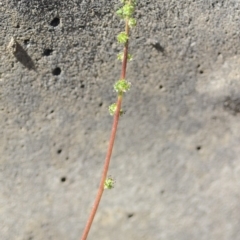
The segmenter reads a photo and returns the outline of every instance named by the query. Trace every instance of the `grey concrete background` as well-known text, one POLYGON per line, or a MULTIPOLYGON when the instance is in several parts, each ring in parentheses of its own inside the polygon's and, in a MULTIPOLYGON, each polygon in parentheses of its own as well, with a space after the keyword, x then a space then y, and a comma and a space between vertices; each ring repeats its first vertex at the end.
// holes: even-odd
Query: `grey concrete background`
MULTIPOLYGON (((176 0, 148 1, 138 1, 136 16, 139 25, 132 32, 130 48, 135 58, 128 66, 128 78, 133 87, 124 99, 125 115, 121 119, 109 174, 117 180, 114 189, 105 193, 88 239, 115 240, 233 240, 240 239, 240 88, 240 43, 239 38, 240 0, 200 0, 196 1, 176 0)), ((0 125, 0 240, 74 240, 79 239, 96 193, 111 127, 112 120, 107 111, 108 105, 116 100, 112 86, 119 77, 121 65, 115 58, 120 49, 114 37, 123 29, 123 24, 113 15, 119 4, 115 1, 101 0, 97 1, 69 0, 1 0, 0 5, 0 125), (17 43, 10 43, 13 36, 17 43)))

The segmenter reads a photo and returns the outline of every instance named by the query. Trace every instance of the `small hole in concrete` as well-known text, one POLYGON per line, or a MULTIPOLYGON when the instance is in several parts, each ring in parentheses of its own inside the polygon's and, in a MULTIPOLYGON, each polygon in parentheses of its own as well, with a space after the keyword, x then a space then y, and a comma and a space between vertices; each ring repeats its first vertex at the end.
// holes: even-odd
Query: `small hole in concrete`
POLYGON ((200 70, 199 73, 202 74, 205 72, 202 70, 200 70))
POLYGON ((52 110, 51 109, 50 114, 54 113, 54 110, 52 110))
POLYGON ((159 89, 162 89, 164 87, 161 85, 160 84, 159 89))
POLYGON ((62 150, 63 149, 58 149, 57 152, 57 154, 61 154, 62 150))
POLYGON ((100 108, 103 104, 101 101, 99 104, 99 106, 100 108))
POLYGON ((54 27, 58 26, 60 22, 60 19, 57 17, 56 17, 51 21, 50 25, 54 27))
POLYGON ((61 74, 61 69, 58 67, 56 67, 52 72, 52 74, 56 76, 61 74))
POLYGON ((24 41, 24 45, 28 45, 30 41, 29 39, 25 39, 24 41))
POLYGON ((20 28, 20 25, 18 24, 17 23, 16 28, 20 28))
POLYGON ((83 84, 81 84, 80 88, 84 88, 86 86, 83 84))
POLYGON ((66 177, 62 177, 61 180, 61 182, 65 182, 66 181, 66 177))
POLYGON ((198 151, 199 151, 203 148, 201 146, 197 146, 196 149, 198 151))
POLYGON ((52 54, 53 50, 51 49, 45 49, 43 53, 43 56, 50 56, 52 54))
POLYGON ((129 213, 127 216, 129 218, 131 218, 135 215, 133 213, 129 213))

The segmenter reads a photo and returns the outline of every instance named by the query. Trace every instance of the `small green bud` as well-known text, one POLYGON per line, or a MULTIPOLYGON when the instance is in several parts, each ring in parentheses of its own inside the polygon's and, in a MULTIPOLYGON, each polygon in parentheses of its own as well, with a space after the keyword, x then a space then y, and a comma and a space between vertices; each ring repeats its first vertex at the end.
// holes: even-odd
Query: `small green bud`
POLYGON ((116 103, 114 103, 110 105, 109 108, 109 112, 112 117, 114 114, 115 114, 117 106, 116 107, 116 103))
POLYGON ((136 19, 134 18, 129 18, 128 23, 130 28, 131 27, 135 27, 137 23, 136 19))
POLYGON ((124 1, 120 1, 124 4, 124 6, 120 8, 120 9, 116 11, 116 13, 119 17, 123 19, 126 18, 130 18, 133 14, 135 9, 136 1, 132 0, 133 1, 129 0, 122 0, 124 1))
POLYGON ((121 79, 117 81, 114 85, 114 90, 119 93, 122 93, 128 91, 130 89, 131 83, 126 81, 125 79, 121 79))
POLYGON ((119 43, 121 43, 125 44, 126 43, 128 39, 128 35, 124 32, 122 32, 118 34, 117 39, 119 43))
POLYGON ((130 62, 133 58, 131 54, 130 54, 129 53, 127 58, 130 62))
POLYGON ((110 189, 114 188, 115 181, 114 180, 110 175, 108 178, 107 176, 107 180, 106 178, 104 185, 104 189, 110 189))
MULTIPOLYGON (((115 113, 117 109, 117 105, 118 104, 114 103, 110 105, 109 108, 109 113, 111 116, 115 115, 115 113)), ((120 113, 120 117, 123 113, 123 110, 121 108, 120 113)))
MULTIPOLYGON (((122 52, 118 54, 117 57, 118 60, 123 61, 124 53, 122 52)), ((131 54, 130 54, 129 53, 127 58, 130 62, 133 58, 131 54)))
POLYGON ((120 18, 124 18, 123 11, 123 9, 121 7, 120 9, 116 11, 116 13, 120 18))
POLYGON ((121 61, 123 60, 124 53, 122 52, 117 54, 117 59, 121 61))
POLYGON ((125 4, 122 8, 122 13, 124 17, 131 17, 134 12, 134 6, 131 4, 125 4))

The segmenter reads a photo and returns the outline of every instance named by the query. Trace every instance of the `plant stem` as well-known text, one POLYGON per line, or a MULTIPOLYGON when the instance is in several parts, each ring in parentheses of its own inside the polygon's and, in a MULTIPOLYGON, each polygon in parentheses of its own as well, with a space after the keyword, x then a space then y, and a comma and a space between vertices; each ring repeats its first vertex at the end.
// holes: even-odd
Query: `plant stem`
MULTIPOLYGON (((125 42, 124 51, 123 60, 122 64, 121 79, 125 79, 126 75, 127 64, 128 54, 128 39, 126 43, 125 42)), ((128 20, 126 20, 125 23, 125 31, 127 35, 128 37, 129 35, 129 29, 128 20)))
MULTIPOLYGON (((109 144, 106 156, 102 174, 97 194, 91 211, 82 235, 81 240, 86 240, 89 232, 96 213, 104 190, 104 184, 107 177, 107 174, 110 162, 115 139, 119 120, 120 113, 122 101, 122 98, 123 94, 119 92, 117 100, 117 106, 116 111, 114 117, 111 133, 110 137, 109 144)), ((124 46, 124 53, 122 65, 121 75, 121 79, 125 79, 126 75, 127 62, 128 54, 128 41, 127 41, 124 46)), ((128 36, 129 36, 129 29, 128 22, 126 19, 125 31, 128 36)))

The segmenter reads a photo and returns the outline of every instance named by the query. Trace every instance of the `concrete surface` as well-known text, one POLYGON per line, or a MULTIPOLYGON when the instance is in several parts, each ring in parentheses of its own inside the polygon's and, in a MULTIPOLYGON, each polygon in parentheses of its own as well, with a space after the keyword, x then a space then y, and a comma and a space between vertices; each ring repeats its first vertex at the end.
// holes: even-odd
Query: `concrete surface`
MULTIPOLYGON (((116 188, 105 193, 88 240, 240 240, 240 67, 240 43, 239 38, 240 0, 200 0, 196 1, 174 0, 151 1, 143 0, 138 2, 136 14, 138 25, 132 34, 130 47, 134 57, 128 68, 128 78, 133 88, 124 99, 125 114, 121 120, 111 165, 110 173, 116 180, 116 188)), ((0 0, 0 125, 0 230, 1 240, 75 240, 79 239, 96 193, 111 127, 112 118, 108 115, 107 108, 116 98, 111 86, 120 77, 120 65, 115 58, 120 48, 114 38, 123 28, 123 24, 113 15, 117 7, 116 1, 102 0, 95 1, 71 0, 0 0)))

